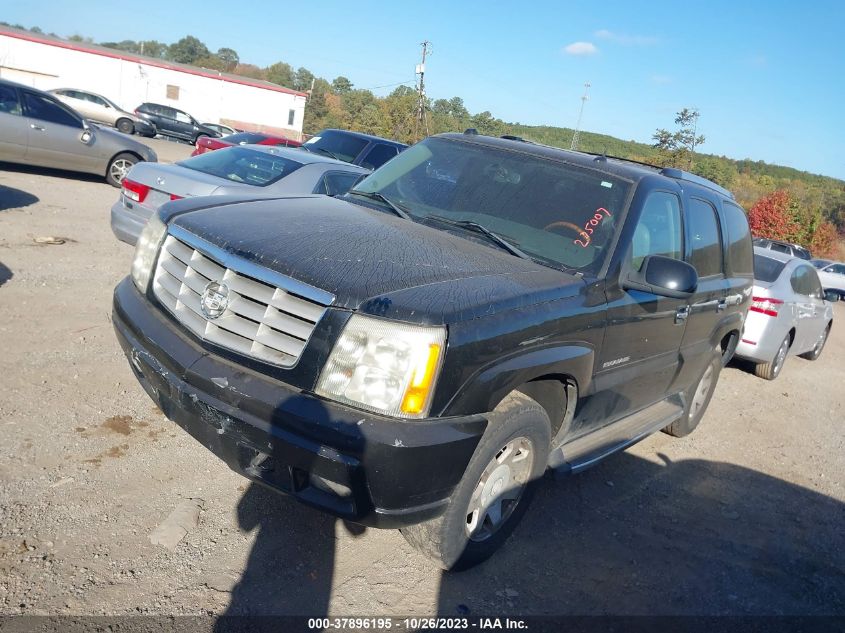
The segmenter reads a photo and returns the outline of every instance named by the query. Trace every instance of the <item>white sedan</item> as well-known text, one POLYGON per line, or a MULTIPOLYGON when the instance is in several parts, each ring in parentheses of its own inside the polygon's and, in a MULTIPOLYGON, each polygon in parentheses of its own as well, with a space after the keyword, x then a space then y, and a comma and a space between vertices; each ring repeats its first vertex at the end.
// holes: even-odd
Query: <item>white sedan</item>
POLYGON ((809 360, 816 360, 821 354, 832 326, 833 310, 831 303, 839 300, 838 291, 824 291, 815 267, 809 262, 764 248, 754 247, 754 260, 755 276, 752 301, 736 351, 736 356, 756 363, 755 375, 773 381, 779 374, 788 355, 797 355, 809 360))
POLYGON ((833 262, 826 260, 813 260, 812 263, 816 266, 819 278, 823 288, 826 290, 836 290, 842 298, 845 298, 845 263, 837 262, 833 262))

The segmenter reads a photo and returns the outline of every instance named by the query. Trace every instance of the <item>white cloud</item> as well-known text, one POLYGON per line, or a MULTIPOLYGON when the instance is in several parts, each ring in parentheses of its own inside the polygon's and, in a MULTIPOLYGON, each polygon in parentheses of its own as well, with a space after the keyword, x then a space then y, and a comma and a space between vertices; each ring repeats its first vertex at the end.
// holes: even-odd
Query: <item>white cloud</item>
POLYGON ((563 51, 570 55, 581 56, 592 55, 598 53, 598 48, 593 44, 589 42, 574 42, 564 47, 563 51))
POLYGON ((602 29, 595 32, 597 38, 628 46, 646 46, 656 44, 659 40, 655 37, 636 35, 631 35, 615 33, 606 29, 602 29))

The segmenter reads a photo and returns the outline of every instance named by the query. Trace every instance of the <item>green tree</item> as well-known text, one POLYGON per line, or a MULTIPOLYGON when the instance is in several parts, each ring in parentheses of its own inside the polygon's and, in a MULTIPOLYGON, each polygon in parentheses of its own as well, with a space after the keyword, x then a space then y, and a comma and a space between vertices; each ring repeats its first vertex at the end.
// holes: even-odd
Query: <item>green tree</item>
POLYGON ((140 41, 140 53, 147 56, 155 58, 164 58, 167 54, 168 50, 168 46, 165 44, 156 40, 140 41))
POLYGON ((315 77, 309 70, 301 66, 295 73, 293 80, 293 87, 295 90, 304 91, 311 89, 311 84, 315 77))
POLYGON ((654 147, 658 149, 659 159, 663 165, 691 169, 695 152, 695 148, 705 142, 705 136, 697 134, 697 125, 699 114, 697 110, 685 108, 677 113, 675 123, 678 127, 674 133, 661 128, 654 133, 652 137, 655 142, 654 147))
POLYGON ((336 94, 342 95, 350 92, 353 88, 353 83, 349 79, 344 76, 338 76, 333 80, 331 85, 332 91, 336 94))
POLYGON ((184 37, 175 43, 169 46, 167 58, 172 61, 179 63, 192 64, 198 59, 210 56, 210 51, 204 43, 194 36, 189 35, 184 37))
POLYGON ((290 87, 294 86, 294 70, 289 64, 279 61, 266 68, 266 75, 267 81, 283 86, 290 87))
POLYGON ((240 60, 238 53, 233 49, 224 47, 218 49, 216 56, 223 62, 223 69, 229 72, 237 66, 240 60))

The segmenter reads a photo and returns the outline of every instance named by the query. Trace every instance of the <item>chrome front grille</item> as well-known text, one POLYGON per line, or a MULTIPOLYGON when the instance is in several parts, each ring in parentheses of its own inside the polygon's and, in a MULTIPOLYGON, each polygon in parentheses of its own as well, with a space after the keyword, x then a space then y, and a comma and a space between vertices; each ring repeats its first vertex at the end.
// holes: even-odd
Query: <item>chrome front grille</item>
POLYGON ((182 231, 178 238, 172 234, 177 227, 166 238, 160 253, 153 281, 153 291, 158 300, 188 329, 203 339, 243 354, 280 366, 292 366, 298 359, 316 325, 334 298, 331 294, 235 257, 182 231), (207 317, 202 310, 202 296, 209 282, 223 283, 228 289, 228 303, 220 316, 213 319, 207 317), (196 242, 199 248, 192 246, 189 242, 196 242))

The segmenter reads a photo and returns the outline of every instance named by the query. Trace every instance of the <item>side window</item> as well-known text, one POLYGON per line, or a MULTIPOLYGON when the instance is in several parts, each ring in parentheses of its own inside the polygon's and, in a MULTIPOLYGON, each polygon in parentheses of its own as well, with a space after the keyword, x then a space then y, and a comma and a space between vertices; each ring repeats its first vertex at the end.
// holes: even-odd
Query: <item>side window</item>
POLYGON ((359 180, 362 174, 346 172, 328 172, 325 176, 321 184, 315 193, 324 193, 330 196, 335 196, 344 194, 359 180))
POLYGON ((658 255, 682 260, 682 231, 680 205, 679 197, 672 193, 656 191, 649 194, 645 202, 632 240, 631 257, 631 267, 637 271, 641 270, 643 261, 648 256, 658 255))
POLYGON ((368 153, 365 159, 361 162, 361 166, 370 169, 376 169, 399 153, 396 147, 384 144, 376 144, 368 153))
POLYGON ((808 291, 805 280, 806 276, 804 271, 804 267, 798 267, 793 272, 790 278, 790 284, 794 292, 801 295, 808 295, 808 291))
POLYGON ((770 249, 774 251, 792 256, 794 255, 791 248, 786 245, 775 243, 770 244, 770 249))
POLYGON ((819 299, 823 298, 824 294, 818 275, 814 268, 807 266, 803 266, 807 270, 808 290, 810 296, 819 299))
POLYGON ((699 277, 704 277, 722 274, 723 270, 722 263, 723 257, 720 237, 715 208, 709 203, 701 199, 691 198, 687 216, 688 237, 690 248, 690 254, 689 263, 696 268, 699 277))
POLYGON ((43 121, 56 124, 78 128, 83 128, 81 121, 75 117, 68 111, 47 97, 33 93, 28 92, 24 92, 24 105, 27 111, 27 116, 43 121))
POLYGON ((826 269, 826 271, 841 275, 845 275, 845 265, 841 264, 836 264, 826 269))
POLYGON ((94 95, 88 95, 88 99, 97 105, 104 107, 107 105, 105 101, 99 97, 94 95))
POLYGON ((21 115, 21 107, 16 88, 6 85, 0 85, 0 113, 3 113, 17 115, 21 115))
POLYGON ((193 122, 191 118, 185 113, 174 109, 175 116, 174 118, 179 122, 189 124, 193 122))
POLYGON ((722 205, 725 219, 726 249, 728 263, 732 274, 744 276, 753 277, 753 251, 748 223, 746 215, 742 208, 735 204, 725 201, 722 205))

